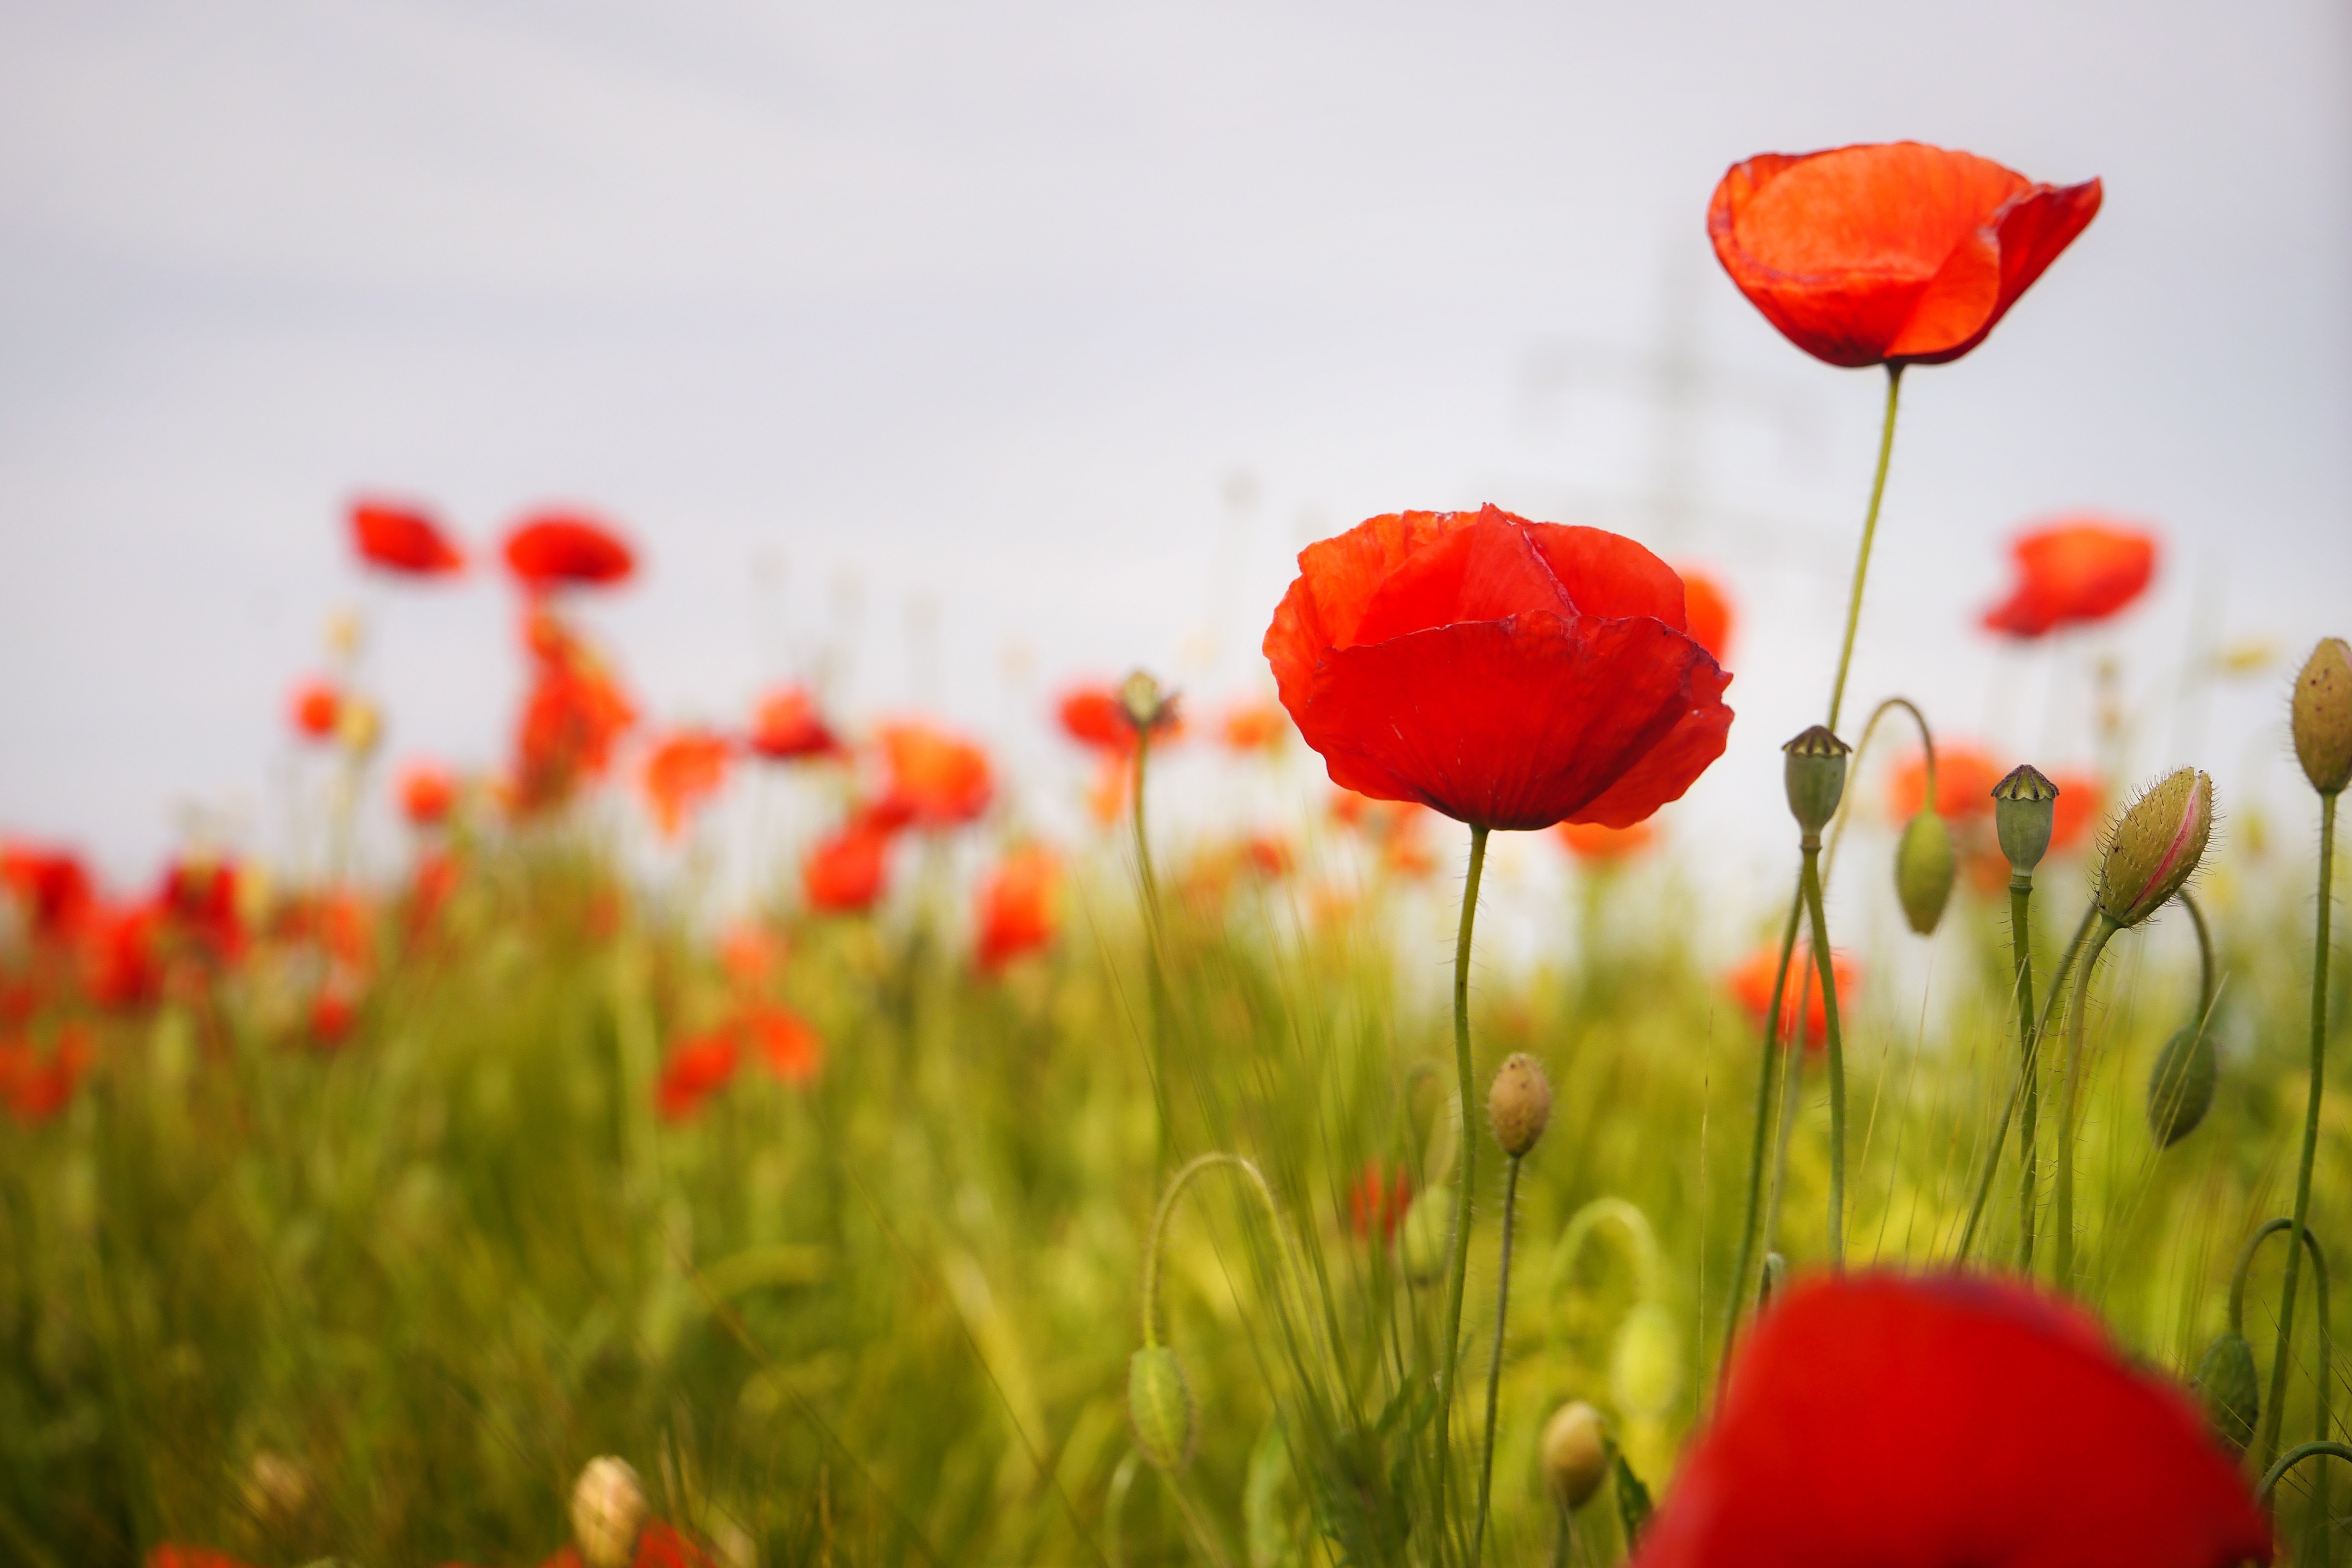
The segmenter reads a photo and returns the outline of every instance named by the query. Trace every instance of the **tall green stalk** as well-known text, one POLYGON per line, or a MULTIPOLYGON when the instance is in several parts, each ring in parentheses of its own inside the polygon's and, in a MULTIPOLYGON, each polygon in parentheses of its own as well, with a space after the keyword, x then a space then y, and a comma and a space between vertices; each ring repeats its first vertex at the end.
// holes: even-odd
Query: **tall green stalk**
POLYGON ((1444 1500, 1450 1464, 1449 1432, 1458 1359, 1461 1321, 1467 1270, 1471 1194, 1473 1190, 1476 1141, 1474 1124, 1473 1074, 1468 1012, 1469 971, 1475 911, 1490 829, 1474 824, 1457 938, 1454 985, 1454 1039, 1460 1110, 1460 1141, 1444 1338, 1439 1348, 1435 1440, 1436 1470, 1432 1516, 1442 1541, 1445 1524, 1444 1500))
POLYGON ((1905 365, 1894 363, 1888 366, 1887 393, 1873 486, 1854 568, 1840 657, 1828 710, 1827 726, 1835 731, 1857 630, 1868 568, 1890 463, 1899 403, 1899 389, 1905 365))
POLYGON ((1831 1119, 1830 1184, 1827 1247, 1832 1268, 1843 1268, 1844 1258, 1843 1230, 1845 1205, 1845 1103, 1841 1022, 1819 873, 1820 850, 1817 840, 1809 842, 1803 852, 1802 882, 1809 910, 1812 953, 1824 1004, 1824 1038, 1831 1119))
POLYGON ((2067 1047, 2062 1071, 2060 1122, 2057 1136, 2055 1205, 2054 1279, 2061 1290, 2071 1289, 2074 1272, 2074 1152, 2076 1104, 2091 980, 2105 945, 2121 927, 2103 911, 2079 963, 2068 1018, 2067 1047))
POLYGON ((2037 1192, 2037 1147, 2039 1088, 2033 1022, 2033 987, 2031 913, 2032 877, 2030 871, 2013 870, 2010 884, 2015 1004, 2017 1007, 2020 1063, 2020 1133, 2021 1152, 2018 1268, 2021 1275, 2032 1273, 2037 1192))
POLYGON ((1780 1051, 1779 1030, 1789 966, 1804 903, 1801 881, 1796 897, 1792 900, 1780 947, 1764 1027, 1753 1136, 1748 1164, 1746 1205, 1730 1289, 1722 1351, 1717 1368, 1718 1386, 1727 1376, 1747 1297, 1748 1282, 1755 1259, 1755 1247, 1763 1194, 1766 1153, 1772 1138, 1775 1080, 1780 1051))
POLYGON ((1516 1199, 1522 1158, 1513 1153, 1508 1159, 1503 1210, 1496 1326, 1486 1397, 1486 1426, 1479 1482, 1478 1501, 1469 1561, 1473 1568, 1482 1561, 1483 1541, 1488 1517, 1494 1453, 1496 1434, 1500 1371, 1505 1351, 1516 1199))

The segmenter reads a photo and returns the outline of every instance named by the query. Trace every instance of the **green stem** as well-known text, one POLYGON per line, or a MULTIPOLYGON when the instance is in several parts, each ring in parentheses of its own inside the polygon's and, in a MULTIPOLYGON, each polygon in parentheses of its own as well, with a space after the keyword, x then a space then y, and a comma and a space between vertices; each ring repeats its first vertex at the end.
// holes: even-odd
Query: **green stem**
POLYGON ((2121 927, 2103 912, 2076 973, 2068 1018, 2066 1050, 2062 1075, 2060 1121, 2057 1137, 2055 1206, 2055 1281, 2061 1290, 2071 1290, 2074 1272, 2074 1142, 2081 1058, 2090 986, 2098 959, 2108 941, 2121 927))
POLYGON ((2305 1458, 2319 1456, 2352 1460, 2352 1447, 2337 1441, 2314 1441, 2297 1447, 2280 1458, 2263 1475, 2257 1488, 2257 1499, 2267 1498, 2288 1470, 2305 1458))
POLYGON ((1801 1107, 1802 1071, 1807 1041, 1804 1025, 1813 978, 1810 971, 1803 975, 1797 1005, 1798 1029, 1785 1050, 1784 1085, 1772 1171, 1760 1239, 1767 1255, 1774 1249, 1794 1125, 1801 1107))
POLYGON ((1132 808, 1132 828, 1139 871, 1147 954, 1148 1053, 1154 1090, 1159 1128, 1159 1166, 1165 1172, 1172 1152, 1171 1097, 1167 1079, 1165 1054, 1165 983, 1162 969, 1160 909, 1146 826, 1146 783, 1150 738, 1149 728, 1138 729, 1132 808))
POLYGON ((1854 570, 1842 648, 1829 708, 1828 727, 1835 731, 1856 635, 1870 558, 1891 458, 1904 365, 1889 364, 1887 394, 1875 472, 1854 570))
POLYGON ((1435 1434, 1436 1468, 1432 1517, 1441 1533, 1445 1528, 1444 1497, 1450 1464, 1449 1435, 1467 1268, 1470 1212, 1476 1142, 1473 1120, 1473 1078, 1468 1013, 1469 972, 1475 910, 1490 829, 1473 824, 1455 955, 1454 991, 1454 1037, 1460 1111, 1460 1142, 1444 1341, 1440 1346, 1435 1434))
MULTIPOLYGON (((2310 1025, 2310 1077, 2292 1225, 2298 1237, 2307 1235, 2309 1202, 2322 1106, 2331 931, 2332 868, 2337 794, 2322 794, 2318 897, 2310 1025)), ((2282 1423, 2296 1279, 2302 1248, 2291 1248, 2283 1281, 2269 1401, 2265 1409, 2259 1453, 2265 1467, 2276 1450, 2282 1423)))
POLYGON ((1505 1352, 1516 1196, 1522 1160, 1516 1154, 1509 1157, 1504 1199, 1495 1334, 1486 1389, 1486 1428, 1477 1507, 1469 1563, 1475 1565, 1482 1562, 1483 1540, 1488 1516, 1494 1452, 1496 1445, 1500 1373, 1505 1352))
POLYGON ((2032 1272, 2037 1193, 2038 1073, 2034 1046, 2031 912, 2032 870, 2013 868, 2010 884, 2013 963, 2015 981, 2020 1059, 2021 1139, 2019 1272, 2029 1277, 2032 1272))
MULTIPOLYGON (((1926 759, 1926 805, 1932 806, 1937 797, 1936 754, 1932 732, 1919 708, 1907 699, 1898 695, 1884 699, 1872 711, 1848 759, 1848 780, 1857 778, 1869 744, 1882 718, 1897 708, 1908 712, 1919 732, 1926 759)), ((1837 861, 1839 847, 1854 811, 1857 791, 1845 791, 1827 836, 1822 875, 1824 886, 1837 861)))
POLYGON ((1803 906, 1803 882, 1801 875, 1784 927, 1764 1028, 1745 1211, 1732 1278, 1722 1352, 1717 1367, 1718 1387, 1727 1377, 1747 1295, 1747 1284, 1753 1263, 1764 1183, 1765 1155, 1771 1140, 1775 1079, 1780 1047, 1779 1031, 1788 971, 1803 906))
POLYGON ((1836 994, 1819 870, 1819 838, 1809 836, 1803 849, 1802 880, 1809 910, 1812 955, 1823 996, 1825 1026, 1824 1035, 1830 1107, 1830 1183, 1827 1251, 1832 1268, 1843 1268, 1844 1260, 1845 1163, 1845 1092, 1839 1000, 1836 994))
MULTIPOLYGON (((1210 1169, 1226 1165, 1241 1173, 1265 1212, 1274 1245, 1287 1257, 1287 1243, 1279 1209, 1271 1188, 1259 1168, 1246 1157, 1214 1150, 1194 1157, 1171 1176, 1164 1191, 1147 1237, 1142 1282, 1142 1339, 1146 1349, 1159 1346, 1159 1283, 1161 1249, 1180 1198, 1193 1180, 1210 1169)), ((1288 1284, 1286 1269, 1277 1275, 1279 1285, 1288 1284)))
MULTIPOLYGON (((2315 1438, 2325 1442, 2332 1432, 2332 1318, 2327 1266, 2315 1235, 2305 1228, 2301 1234, 2313 1266, 2316 1325, 2316 1372, 2315 1394, 2315 1438)), ((2243 1306, 2249 1271, 2262 1243, 2273 1235, 2294 1228, 2293 1219, 2282 1216, 2268 1221, 2247 1241, 2233 1272, 2228 1303, 2228 1331, 2242 1337, 2243 1306)), ((2312 1563, 2325 1568, 2328 1522, 2327 1476, 2323 1464, 2315 1474, 2305 1546, 2312 1563)))

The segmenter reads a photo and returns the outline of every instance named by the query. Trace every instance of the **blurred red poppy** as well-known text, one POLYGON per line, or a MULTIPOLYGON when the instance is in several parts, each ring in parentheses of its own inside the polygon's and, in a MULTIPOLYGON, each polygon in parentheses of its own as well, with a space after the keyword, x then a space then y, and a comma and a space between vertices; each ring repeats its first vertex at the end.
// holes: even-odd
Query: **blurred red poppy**
POLYGON ((145 1568, 249 1568, 242 1561, 225 1553, 203 1548, 173 1543, 163 1543, 152 1549, 148 1554, 145 1568))
POLYGON ((530 589, 543 590, 567 585, 609 585, 625 581, 635 573, 635 558, 628 544, 603 522, 578 514, 549 513, 527 521, 509 535, 505 545, 505 557, 513 574, 530 589))
POLYGON ((533 608, 524 619, 525 644, 533 664, 533 680, 518 723, 514 798, 517 810, 526 815, 556 807, 568 800, 584 780, 601 775, 609 764, 613 743, 635 722, 635 708, 601 659, 558 618, 542 608, 533 608))
POLYGON ((825 1052, 824 1043, 814 1028, 796 1013, 779 1005, 766 1004, 748 1008, 737 1021, 740 1032, 747 1037, 769 1071, 787 1084, 802 1084, 812 1080, 822 1068, 825 1052))
POLYGON ((2053 809, 2053 834, 2049 847, 2052 853, 2064 852, 2084 843, 2100 819, 2105 797, 2098 778, 2085 772, 2062 772, 2052 776, 2052 783, 2060 790, 2053 809))
POLYGON ((2066 626, 2094 623, 2114 616, 2137 599, 2151 582, 2158 562, 2158 542, 2152 533, 2085 513, 2058 519, 2023 532, 2011 545, 2020 579, 2007 598, 1984 613, 1981 623, 1989 629, 2023 639, 2036 638, 2066 626))
POLYGON ((1288 842, 1278 835, 1262 832, 1249 836, 1244 843, 1244 852, 1250 864, 1262 875, 1272 878, 1286 877, 1294 868, 1294 857, 1288 842))
POLYGON ((730 928, 719 944, 719 964, 730 981, 739 991, 756 992, 766 984, 782 965, 787 951, 782 936, 765 925, 747 920, 730 928))
POLYGON ((740 1048, 733 1036, 720 1032, 684 1039, 673 1046, 656 1089, 656 1110, 666 1121, 680 1121, 697 1112, 707 1099, 730 1082, 740 1063, 740 1048))
MULTIPOLYGON (((1066 735, 1082 745, 1114 756, 1126 757, 1137 750, 1138 731, 1116 687, 1106 684, 1087 684, 1070 689, 1056 703, 1056 717, 1066 735)), ((1182 728, 1177 707, 1171 701, 1153 726, 1155 749, 1181 736, 1182 728)))
MULTIPOLYGON (((1967 742, 1950 741, 1937 743, 1937 811, 1946 817, 1959 821, 1990 815, 1993 804, 1990 792, 2009 770, 1998 765, 1990 754, 1967 742)), ((1924 752, 1914 752, 1899 764, 1889 781, 1888 809, 1895 820, 1906 821, 1920 810, 1926 795, 1926 760, 1924 752)))
POLYGON ((1633 1561, 1642 1568, 2059 1568, 2060 1564, 2128 1563, 2137 1568, 2218 1568, 2271 1558, 2270 1534, 2245 1480, 2177 1387, 2126 1363, 2087 1313, 2016 1285, 1959 1274, 1915 1279, 1877 1273, 1804 1281, 1764 1312, 1738 1352, 1716 1417, 1698 1433, 1633 1561))
POLYGON ((448 540, 436 521, 422 510, 393 502, 362 500, 352 504, 350 519, 355 545, 363 562, 398 574, 429 577, 461 573, 466 563, 461 552, 448 540))
POLYGON ((314 994, 310 1014, 309 1031, 312 1044, 329 1050, 346 1043, 357 1020, 358 998, 352 982, 332 977, 314 994))
POLYGON ((984 973, 996 973, 1015 958, 1044 948, 1052 942, 1058 929, 1061 867, 1058 858, 1044 847, 1031 846, 1009 851, 982 883, 975 898, 976 963, 984 973))
POLYGON ((812 847, 802 865, 803 892, 811 910, 830 913, 851 913, 869 910, 884 891, 888 836, 855 822, 812 847))
POLYGON ((732 749, 728 740, 711 731, 690 730, 675 732, 657 742, 644 765, 644 789, 658 826, 664 837, 675 837, 696 810, 724 786, 732 749))
POLYGON ((948 731, 921 721, 907 721, 883 726, 877 733, 887 772, 887 800, 906 811, 912 826, 945 828, 975 820, 986 808, 994 794, 992 773, 986 753, 977 746, 948 731))
POLYGON ((228 962, 243 956, 247 936, 238 902, 239 870, 233 864, 197 855, 176 861, 167 869, 156 901, 171 939, 194 948, 200 956, 215 962, 228 962))
POLYGON ((1846 147, 1801 155, 1764 153, 1732 167, 1716 188, 1707 226, 1718 259, 1744 296, 1798 347, 1832 364, 1855 367, 1884 363, 1944 363, 1971 351, 2098 212, 2103 192, 2097 179, 2066 188, 2038 184, 1988 159, 1914 142, 1846 147))
POLYGON ((310 679, 297 687, 289 701, 289 716, 297 731, 309 740, 326 740, 334 737, 341 710, 341 696, 334 686, 325 680, 310 679))
MULTIPOLYGON (((639 1536, 630 1568, 718 1568, 713 1558, 697 1541, 661 1520, 648 1521, 639 1536)), ((577 1547, 567 1544, 545 1562, 541 1568, 583 1568, 577 1547)))
POLYGON ((71 852, 17 841, 0 845, 0 882, 22 905, 30 931, 38 940, 53 942, 69 939, 83 927, 95 907, 92 880, 79 858, 71 852))
POLYGON ((1287 716, 1278 701, 1258 699, 1237 702, 1224 712, 1221 727, 1221 739, 1227 748, 1237 752, 1275 752, 1281 748, 1292 730, 1287 716))
MULTIPOLYGON (((1779 1034, 1783 1044, 1798 1032, 1800 997, 1804 998, 1804 1043, 1809 1049, 1826 1049, 1827 1012, 1825 999, 1822 996, 1809 942, 1797 942, 1783 992, 1779 1034)), ((1769 943, 1752 952, 1727 978, 1735 999, 1759 1027, 1769 1014, 1778 945, 1769 943)), ((1832 949, 1832 964, 1842 1023, 1850 1027, 1852 1001, 1859 981, 1859 968, 1850 955, 1832 949)))
POLYGON ((1685 629, 1685 584, 1664 563, 1632 541, 1595 529, 1532 523, 1490 506, 1476 513, 1392 513, 1309 547, 1263 642, 1284 704, 1338 784, 1380 799, 1420 801, 1460 821, 1488 828, 1537 829, 1568 819, 1629 826, 1682 794, 1722 751, 1733 713, 1719 700, 1729 677, 1685 629))
POLYGON ((26 1039, 0 1040, 0 1100, 21 1123, 35 1124, 52 1119, 68 1105, 89 1062, 92 1047, 88 1029, 74 1024, 61 1031, 52 1048, 45 1054, 26 1039))
POLYGON ((1727 659, 1736 619, 1731 602, 1722 585, 1706 570, 1684 563, 1675 568, 1684 582, 1688 635, 1720 663, 1727 659))
POLYGON ((457 783, 450 773, 434 763, 419 762, 409 764, 401 773, 396 784, 402 814, 411 826, 422 828, 436 826, 445 821, 453 808, 457 793, 457 783))
POLYGON ((1348 1189, 1349 1226, 1358 1237, 1391 1240, 1411 1203, 1412 1186, 1407 1171, 1402 1164, 1385 1168, 1381 1162, 1368 1162, 1348 1189))
POLYGON ((153 901, 127 905, 101 905, 90 923, 83 954, 84 986, 92 1002, 105 1008, 130 1008, 152 1003, 161 995, 163 978, 161 939, 163 911, 153 901))
POLYGON ((749 744, 753 752, 773 761, 787 761, 835 754, 842 749, 839 741, 822 719, 811 693, 797 685, 775 689, 761 699, 756 710, 749 744))
POLYGON ((412 938, 428 931, 456 891, 461 877, 459 862, 453 857, 440 851, 419 856, 412 877, 407 916, 407 928, 412 938))
POLYGON ((1612 828, 1601 824, 1563 823, 1554 830, 1571 856, 1582 863, 1598 866, 1613 864, 1633 857, 1649 847, 1657 837, 1654 826, 1645 822, 1624 828, 1612 828))

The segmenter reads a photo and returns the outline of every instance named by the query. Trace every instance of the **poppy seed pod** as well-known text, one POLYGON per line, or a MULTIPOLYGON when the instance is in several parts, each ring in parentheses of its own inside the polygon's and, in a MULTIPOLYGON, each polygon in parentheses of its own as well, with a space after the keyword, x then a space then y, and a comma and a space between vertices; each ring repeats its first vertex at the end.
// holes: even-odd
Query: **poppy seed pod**
POLYGON ((1815 838, 1835 814, 1842 797, 1850 747, 1823 725, 1811 726, 1785 744, 1784 784, 1790 806, 1804 836, 1815 838))
POLYGON ((2297 678, 2292 702, 2291 728, 2298 759, 2313 787, 2324 795, 2340 793, 2352 779, 2352 650, 2341 637, 2321 639, 2297 678))
POLYGON ((1895 861, 1896 891, 1907 922, 1916 934, 1929 935, 1937 928, 1953 889, 1958 865, 1948 826, 1940 814, 1931 808, 1919 812, 1906 826, 1898 845, 1895 861))
POLYGON ((2046 776, 2030 765, 2021 764, 2000 781, 1991 791, 1996 837, 2015 875, 2030 876, 2046 855, 2053 835, 2059 788, 2046 776))
POLYGON ((572 1494, 569 1511, 572 1531, 584 1568, 625 1568, 632 1561, 649 1508, 637 1473, 625 1461, 609 1455, 592 1459, 583 1469, 572 1494))
POLYGON ((2242 1335, 2231 1331, 2216 1339, 2200 1362, 2196 1380, 2200 1403, 2215 1432, 2242 1452, 2252 1440, 2258 1418, 2260 1403, 2257 1376, 2250 1344, 2242 1335))
POLYGON ((1526 1155, 1539 1141, 1547 1126, 1552 1105, 1552 1089, 1539 1062, 1528 1053, 1513 1053, 1501 1066, 1491 1083, 1487 1105, 1493 1132, 1507 1153, 1516 1158, 1526 1155))
POLYGON ((1129 1412, 1137 1447, 1148 1461, 1165 1473, 1177 1474, 1186 1468, 1192 1456, 1194 1428, 1193 1409, 1189 1386, 1174 1352, 1164 1346, 1145 1346, 1131 1356, 1129 1383, 1129 1412))
POLYGON ((2200 771, 2184 768, 2172 773, 2144 794, 2116 824, 2104 860, 2097 895, 2099 910, 2117 926, 2127 928, 2138 924, 2172 898, 2194 873, 2210 839, 2212 813, 2212 782, 2200 771))
POLYGON ((2216 1088, 2218 1066, 2210 1035, 2200 1026, 2190 1026, 2176 1031, 2160 1052, 2150 1075, 2147 1107, 2149 1128, 2159 1147, 2169 1147, 2195 1130, 2210 1109, 2216 1088))
POLYGON ((1449 1184, 1440 1184, 1413 1197, 1400 1226, 1398 1256, 1408 1279, 1418 1283, 1432 1280, 1442 1275, 1448 1259, 1454 1196, 1449 1184))
POLYGON ((1539 1461, 1544 1487, 1560 1508, 1573 1512, 1592 1496, 1606 1477, 1608 1469, 1607 1444, 1601 1415, 1591 1405, 1579 1401, 1562 1405, 1546 1423, 1539 1440, 1539 1461))

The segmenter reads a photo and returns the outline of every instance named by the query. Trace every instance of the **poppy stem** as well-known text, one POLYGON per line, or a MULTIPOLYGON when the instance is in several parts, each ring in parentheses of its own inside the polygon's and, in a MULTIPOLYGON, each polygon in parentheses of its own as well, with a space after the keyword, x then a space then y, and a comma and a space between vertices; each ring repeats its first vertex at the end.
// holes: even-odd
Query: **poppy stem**
POLYGON ((1822 994, 1830 1112, 1830 1183, 1827 1249, 1832 1268, 1843 1269, 1844 1258, 1843 1232, 1845 1204, 1845 1092, 1840 1015, 1819 873, 1820 847, 1817 836, 1808 835, 1804 847, 1801 878, 1809 910, 1812 955, 1822 994))
POLYGON ((2074 987, 2069 1010, 2066 1049, 2061 1083, 2060 1125, 2057 1137, 2055 1204, 2054 1279, 2061 1290, 2071 1290, 2074 1273, 2074 1153, 2075 1113, 2090 987, 2098 959, 2111 937, 2122 927, 2102 911, 2074 978, 2074 987))
POLYGON ((1801 1109, 1803 1059, 1808 1042, 1805 1030, 1806 1014, 1810 1011, 1812 977, 1810 969, 1801 978, 1796 1010, 1798 1028, 1785 1053, 1784 1084, 1773 1163, 1760 1240, 1768 1255, 1774 1249, 1794 1125, 1801 1109))
POLYGON ((1755 1128, 1748 1163, 1747 1202, 1733 1274, 1723 1346, 1717 1371, 1718 1390, 1727 1376, 1753 1265, 1763 1190, 1766 1151, 1771 1142, 1776 1071, 1779 1061, 1779 1031, 1788 971, 1804 902, 1801 876, 1784 927, 1770 998, 1765 1017, 1755 1117, 1755 1128))
POLYGON ((2037 1176, 2038 1109, 2038 1074, 2034 1045, 2031 907, 2033 876, 2030 869, 2013 868, 2010 883, 2012 952, 2018 1020, 2021 1110, 2019 1131, 2021 1143, 2019 1271, 2030 1276, 2033 1255, 2037 1176))
POLYGON ((1159 897, 1146 826, 1146 783, 1150 738, 1149 727, 1138 728, 1131 822, 1139 872, 1147 956, 1148 1053, 1159 1124, 1159 1167, 1166 1171, 1171 1157, 1172 1135, 1170 1090, 1166 1079, 1165 1047, 1165 984, 1162 969, 1159 897))
POLYGON ((1523 1157, 1514 1154, 1508 1159, 1503 1209, 1496 1325, 1486 1390, 1486 1426, 1477 1507, 1469 1562, 1474 1567, 1482 1561, 1483 1540, 1488 1514, 1499 1393, 1500 1369, 1505 1352, 1516 1195, 1523 1157))
MULTIPOLYGON (((2315 1236, 2305 1227, 2301 1234, 2311 1258, 2314 1277, 2317 1359, 2315 1394, 2315 1438, 2325 1441, 2331 1434, 2332 1338, 2328 1276, 2325 1257, 2315 1236)), ((2242 1336, 2243 1305, 2248 1273, 2262 1243, 2272 1235, 2293 1228, 2294 1220, 2284 1215, 2266 1222, 2246 1243, 2234 1270, 2228 1302, 2228 1331, 2242 1336)), ((2327 1478, 2324 1465, 2315 1472, 2312 1510, 2305 1544, 2307 1552, 2323 1553, 2313 1560, 2325 1564, 2327 1478)))
POLYGON ((1891 458, 1904 364, 1889 363, 1885 407, 1875 472, 1854 570, 1841 653, 1829 709, 1827 727, 1835 731, 1856 635, 1870 558, 1891 458))
POLYGON ((1434 1505, 1431 1515, 1441 1533, 1445 1528, 1444 1499, 1450 1463, 1449 1436, 1467 1266, 1471 1196, 1477 1142, 1473 1123, 1473 1078, 1468 1013, 1469 967, 1475 910, 1490 829, 1473 824, 1455 955, 1454 991, 1454 1038, 1460 1108, 1460 1131, 1444 1333, 1439 1351, 1435 1436, 1434 1505))
MULTIPOLYGON (((2332 876, 2337 792, 2322 793, 2315 943, 2310 1022, 2310 1080, 2292 1224, 2298 1238, 2306 1236, 2309 1202, 2322 1103, 2331 932, 2332 876)), ((2302 1248, 2291 1247, 2284 1272, 2278 1314, 2278 1331, 2259 1452, 2265 1467, 2276 1451, 2282 1422, 2295 1288, 2302 1248)))
POLYGON ((2352 1447, 2337 1441, 2315 1441, 2299 1446, 2284 1456, 2264 1473, 2257 1489, 2257 1499, 2266 1499, 2289 1469, 2305 1459, 2315 1455, 2352 1460, 2352 1447))

